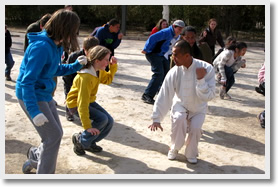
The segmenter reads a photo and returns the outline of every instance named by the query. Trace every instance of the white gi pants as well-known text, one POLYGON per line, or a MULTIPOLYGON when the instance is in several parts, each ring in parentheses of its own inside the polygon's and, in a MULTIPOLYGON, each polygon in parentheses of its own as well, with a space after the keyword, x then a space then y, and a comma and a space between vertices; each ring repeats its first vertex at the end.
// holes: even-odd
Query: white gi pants
POLYGON ((205 119, 205 114, 203 113, 197 113, 193 114, 189 112, 184 112, 172 111, 171 114, 172 129, 171 130, 171 149, 179 151, 181 149, 184 144, 186 144, 185 154, 186 158, 196 158, 198 155, 198 143, 202 135, 202 131, 201 129, 205 119), (185 141, 186 136, 187 132, 188 134, 186 142, 185 141))

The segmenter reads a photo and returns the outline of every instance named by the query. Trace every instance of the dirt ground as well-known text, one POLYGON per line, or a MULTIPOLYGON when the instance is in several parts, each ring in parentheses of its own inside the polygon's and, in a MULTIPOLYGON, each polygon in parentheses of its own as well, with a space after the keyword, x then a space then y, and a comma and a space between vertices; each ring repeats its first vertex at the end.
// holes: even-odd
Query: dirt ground
MULTIPOLYGON (((191 178, 189 174, 217 174, 217 178, 224 178, 228 175, 218 175, 222 174, 265 174, 266 169, 265 144, 265 129, 261 128, 256 117, 265 108, 265 98, 254 91, 254 87, 258 86, 257 73, 265 59, 263 47, 249 47, 245 56, 247 63, 247 68, 239 70, 235 75, 236 83, 230 91, 231 100, 221 100, 218 95, 219 91, 219 84, 216 88, 217 97, 210 101, 206 118, 203 128, 204 133, 199 144, 199 151, 198 164, 194 165, 187 163, 183 154, 184 146, 175 161, 171 161, 166 158, 170 143, 170 121, 169 112, 161 123, 165 131, 152 132, 147 128, 152 122, 150 118, 153 106, 141 102, 141 96, 152 75, 149 64, 144 55, 140 53, 146 41, 132 40, 123 40, 120 46, 116 49, 115 53, 118 60, 119 68, 111 85, 100 85, 96 101, 107 110, 115 120, 114 126, 107 138, 98 143, 104 150, 98 154, 88 153, 83 156, 77 156, 73 151, 73 145, 71 141, 72 134, 83 130, 77 117, 73 123, 65 119, 65 110, 63 86, 63 80, 59 76, 56 93, 54 98, 58 104, 57 108, 63 128, 64 133, 59 152, 56 174, 178 174, 176 175, 165 175, 166 178, 179 177, 191 178)), ((37 133, 18 104, 15 94, 15 84, 23 55, 23 33, 17 32, 12 32, 13 36, 12 56, 16 62, 11 75, 13 81, 5 81, 5 174, 22 174, 21 168, 26 158, 26 151, 31 146, 36 146, 40 144, 40 139, 37 133)), ((128 175, 126 178, 133 178, 128 175)))

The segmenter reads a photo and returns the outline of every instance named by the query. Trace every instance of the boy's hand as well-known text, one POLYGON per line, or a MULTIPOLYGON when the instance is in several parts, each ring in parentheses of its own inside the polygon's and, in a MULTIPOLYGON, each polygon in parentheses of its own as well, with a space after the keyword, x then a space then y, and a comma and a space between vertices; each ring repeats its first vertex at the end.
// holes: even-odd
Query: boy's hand
POLYGON ((117 58, 113 56, 112 56, 110 60, 110 63, 113 64, 117 64, 117 58))

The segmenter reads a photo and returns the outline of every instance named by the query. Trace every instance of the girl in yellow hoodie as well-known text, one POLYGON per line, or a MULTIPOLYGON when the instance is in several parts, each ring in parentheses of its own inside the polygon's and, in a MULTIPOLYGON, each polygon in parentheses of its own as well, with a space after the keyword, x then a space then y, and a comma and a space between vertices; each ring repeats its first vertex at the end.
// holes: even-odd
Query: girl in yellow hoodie
POLYGON ((100 106, 96 101, 96 96, 98 89, 100 83, 109 85, 111 83, 115 74, 117 70, 117 60, 113 56, 109 62, 109 58, 111 53, 109 49, 99 45, 89 50, 87 57, 88 61, 87 65, 83 67, 74 79, 73 84, 70 91, 67 96, 67 105, 71 113, 74 113, 78 111, 82 124, 85 130, 82 132, 73 134, 72 139, 74 146, 74 152, 78 155, 84 155, 85 151, 94 152, 98 152, 103 151, 101 147, 95 144, 106 137, 112 128, 114 122, 113 118, 109 115, 107 111, 100 106), (105 69, 110 63, 110 71, 106 72, 105 69))

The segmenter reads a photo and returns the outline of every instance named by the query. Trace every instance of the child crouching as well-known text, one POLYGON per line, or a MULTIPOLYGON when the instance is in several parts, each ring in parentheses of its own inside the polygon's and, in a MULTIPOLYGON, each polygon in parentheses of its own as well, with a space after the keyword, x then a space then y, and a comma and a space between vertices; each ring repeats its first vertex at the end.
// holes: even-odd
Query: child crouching
POLYGON ((109 58, 111 53, 110 50, 102 46, 97 46, 90 49, 87 56, 88 61, 87 65, 83 67, 74 79, 73 84, 70 91, 67 96, 67 106, 72 114, 78 111, 82 124, 84 131, 79 133, 75 133, 72 137, 72 139, 74 146, 74 152, 78 155, 84 155, 85 151, 94 152, 98 152, 103 151, 101 147, 95 144, 100 141, 107 136, 112 128, 114 121, 107 111, 100 106, 96 101, 96 96, 98 89, 99 83, 110 85, 117 70, 117 61, 115 57, 111 58, 109 63, 109 58), (106 72, 105 69, 109 64, 110 62, 110 71, 106 72))

